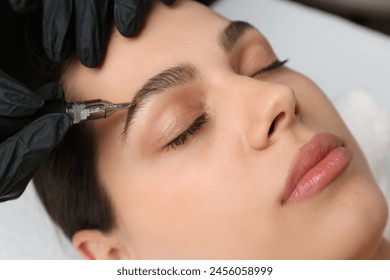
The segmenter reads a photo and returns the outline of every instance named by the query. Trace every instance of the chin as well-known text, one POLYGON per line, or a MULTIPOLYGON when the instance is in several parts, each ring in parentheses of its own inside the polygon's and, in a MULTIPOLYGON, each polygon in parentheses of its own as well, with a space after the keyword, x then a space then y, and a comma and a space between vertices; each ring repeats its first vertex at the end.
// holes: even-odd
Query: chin
POLYGON ((336 202, 339 206, 340 216, 339 221, 342 234, 343 223, 344 221, 344 235, 346 239, 342 238, 343 244, 350 244, 345 249, 346 255, 342 258, 347 259, 370 259, 374 256, 383 237, 383 233, 387 222, 388 214, 388 207, 385 199, 377 184, 369 171, 367 172, 359 172, 353 178, 345 187, 344 192, 338 196, 336 202))

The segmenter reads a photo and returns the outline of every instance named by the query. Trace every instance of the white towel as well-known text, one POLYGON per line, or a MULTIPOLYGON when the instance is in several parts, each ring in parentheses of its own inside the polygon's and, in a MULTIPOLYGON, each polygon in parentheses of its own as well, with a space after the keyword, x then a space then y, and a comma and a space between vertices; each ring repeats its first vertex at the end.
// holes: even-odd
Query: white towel
MULTIPOLYGON (((375 177, 381 189, 385 195, 388 204, 390 205, 390 113, 383 109, 369 93, 362 90, 355 89, 340 95, 334 102, 337 109, 364 152, 375 177)), ((385 236, 390 239, 390 227, 388 222, 385 232, 385 236)))

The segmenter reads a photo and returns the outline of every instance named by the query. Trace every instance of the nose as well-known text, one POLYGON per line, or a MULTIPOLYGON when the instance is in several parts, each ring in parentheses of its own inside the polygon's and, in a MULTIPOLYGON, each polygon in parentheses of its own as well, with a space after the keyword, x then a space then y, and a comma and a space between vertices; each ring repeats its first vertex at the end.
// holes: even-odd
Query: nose
POLYGON ((270 145, 287 130, 291 128, 295 121, 298 113, 297 100, 294 91, 291 87, 284 85, 272 83, 263 83, 260 92, 255 92, 251 96, 257 101, 250 102, 247 108, 249 108, 248 115, 247 137, 249 145, 254 149, 262 150, 266 148, 270 145))

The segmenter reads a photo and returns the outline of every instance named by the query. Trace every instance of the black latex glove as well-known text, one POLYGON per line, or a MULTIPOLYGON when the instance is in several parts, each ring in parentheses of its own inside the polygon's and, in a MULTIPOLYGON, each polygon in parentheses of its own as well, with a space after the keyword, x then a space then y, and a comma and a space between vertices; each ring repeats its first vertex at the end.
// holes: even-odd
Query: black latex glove
MULTIPOLYGON (((99 65, 104 57, 107 41, 107 36, 109 27, 109 19, 113 16, 108 14, 113 12, 114 21, 121 34, 127 37, 136 35, 140 30, 143 24, 146 11, 146 0, 9 0, 10 4, 14 10, 23 13, 29 13, 41 6, 43 7, 43 46, 47 55, 51 60, 60 61, 66 59, 74 48, 81 62, 88 67, 95 67, 99 65)), ((161 0, 166 4, 172 4, 176 0, 161 0)))
MULTIPOLYGON (((12 198, 18 197, 23 191, 31 178, 34 171, 38 166, 40 162, 50 151, 55 146, 61 141, 70 125, 70 121, 68 117, 65 113, 51 113, 43 116, 30 123, 16 134, 0 143, 0 202, 12 198)), ((35 94, 0 70, 0 121, 6 118, 13 119, 28 118, 41 108, 45 101, 59 98, 63 99, 63 92, 61 87, 55 83, 46 85, 40 88, 35 94)))

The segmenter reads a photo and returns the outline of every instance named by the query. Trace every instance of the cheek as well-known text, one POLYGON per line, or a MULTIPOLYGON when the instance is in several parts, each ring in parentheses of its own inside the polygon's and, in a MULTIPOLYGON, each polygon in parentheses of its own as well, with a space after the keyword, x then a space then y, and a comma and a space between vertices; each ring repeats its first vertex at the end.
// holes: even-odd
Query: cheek
MULTIPOLYGON (((176 156, 166 155, 168 159, 152 162, 139 158, 127 156, 114 163, 117 167, 108 174, 107 169, 102 171, 110 182, 106 184, 112 197, 120 224, 142 254, 154 254, 158 251, 162 254, 167 254, 176 250, 189 250, 196 256, 198 248, 203 248, 198 254, 206 254, 204 244, 218 252, 227 248, 240 247, 248 254, 264 240, 271 240, 266 236, 271 236, 276 211, 267 198, 272 197, 267 191, 274 189, 272 178, 281 178, 269 171, 265 172, 267 164, 259 162, 250 164, 242 161, 243 156, 233 154, 238 152, 228 148, 234 145, 227 144, 217 147, 211 146, 198 154, 184 157, 180 156, 183 151, 170 151, 176 156)), ((240 252, 238 248, 233 251, 240 252)), ((263 249, 265 244, 261 245, 263 249)))

